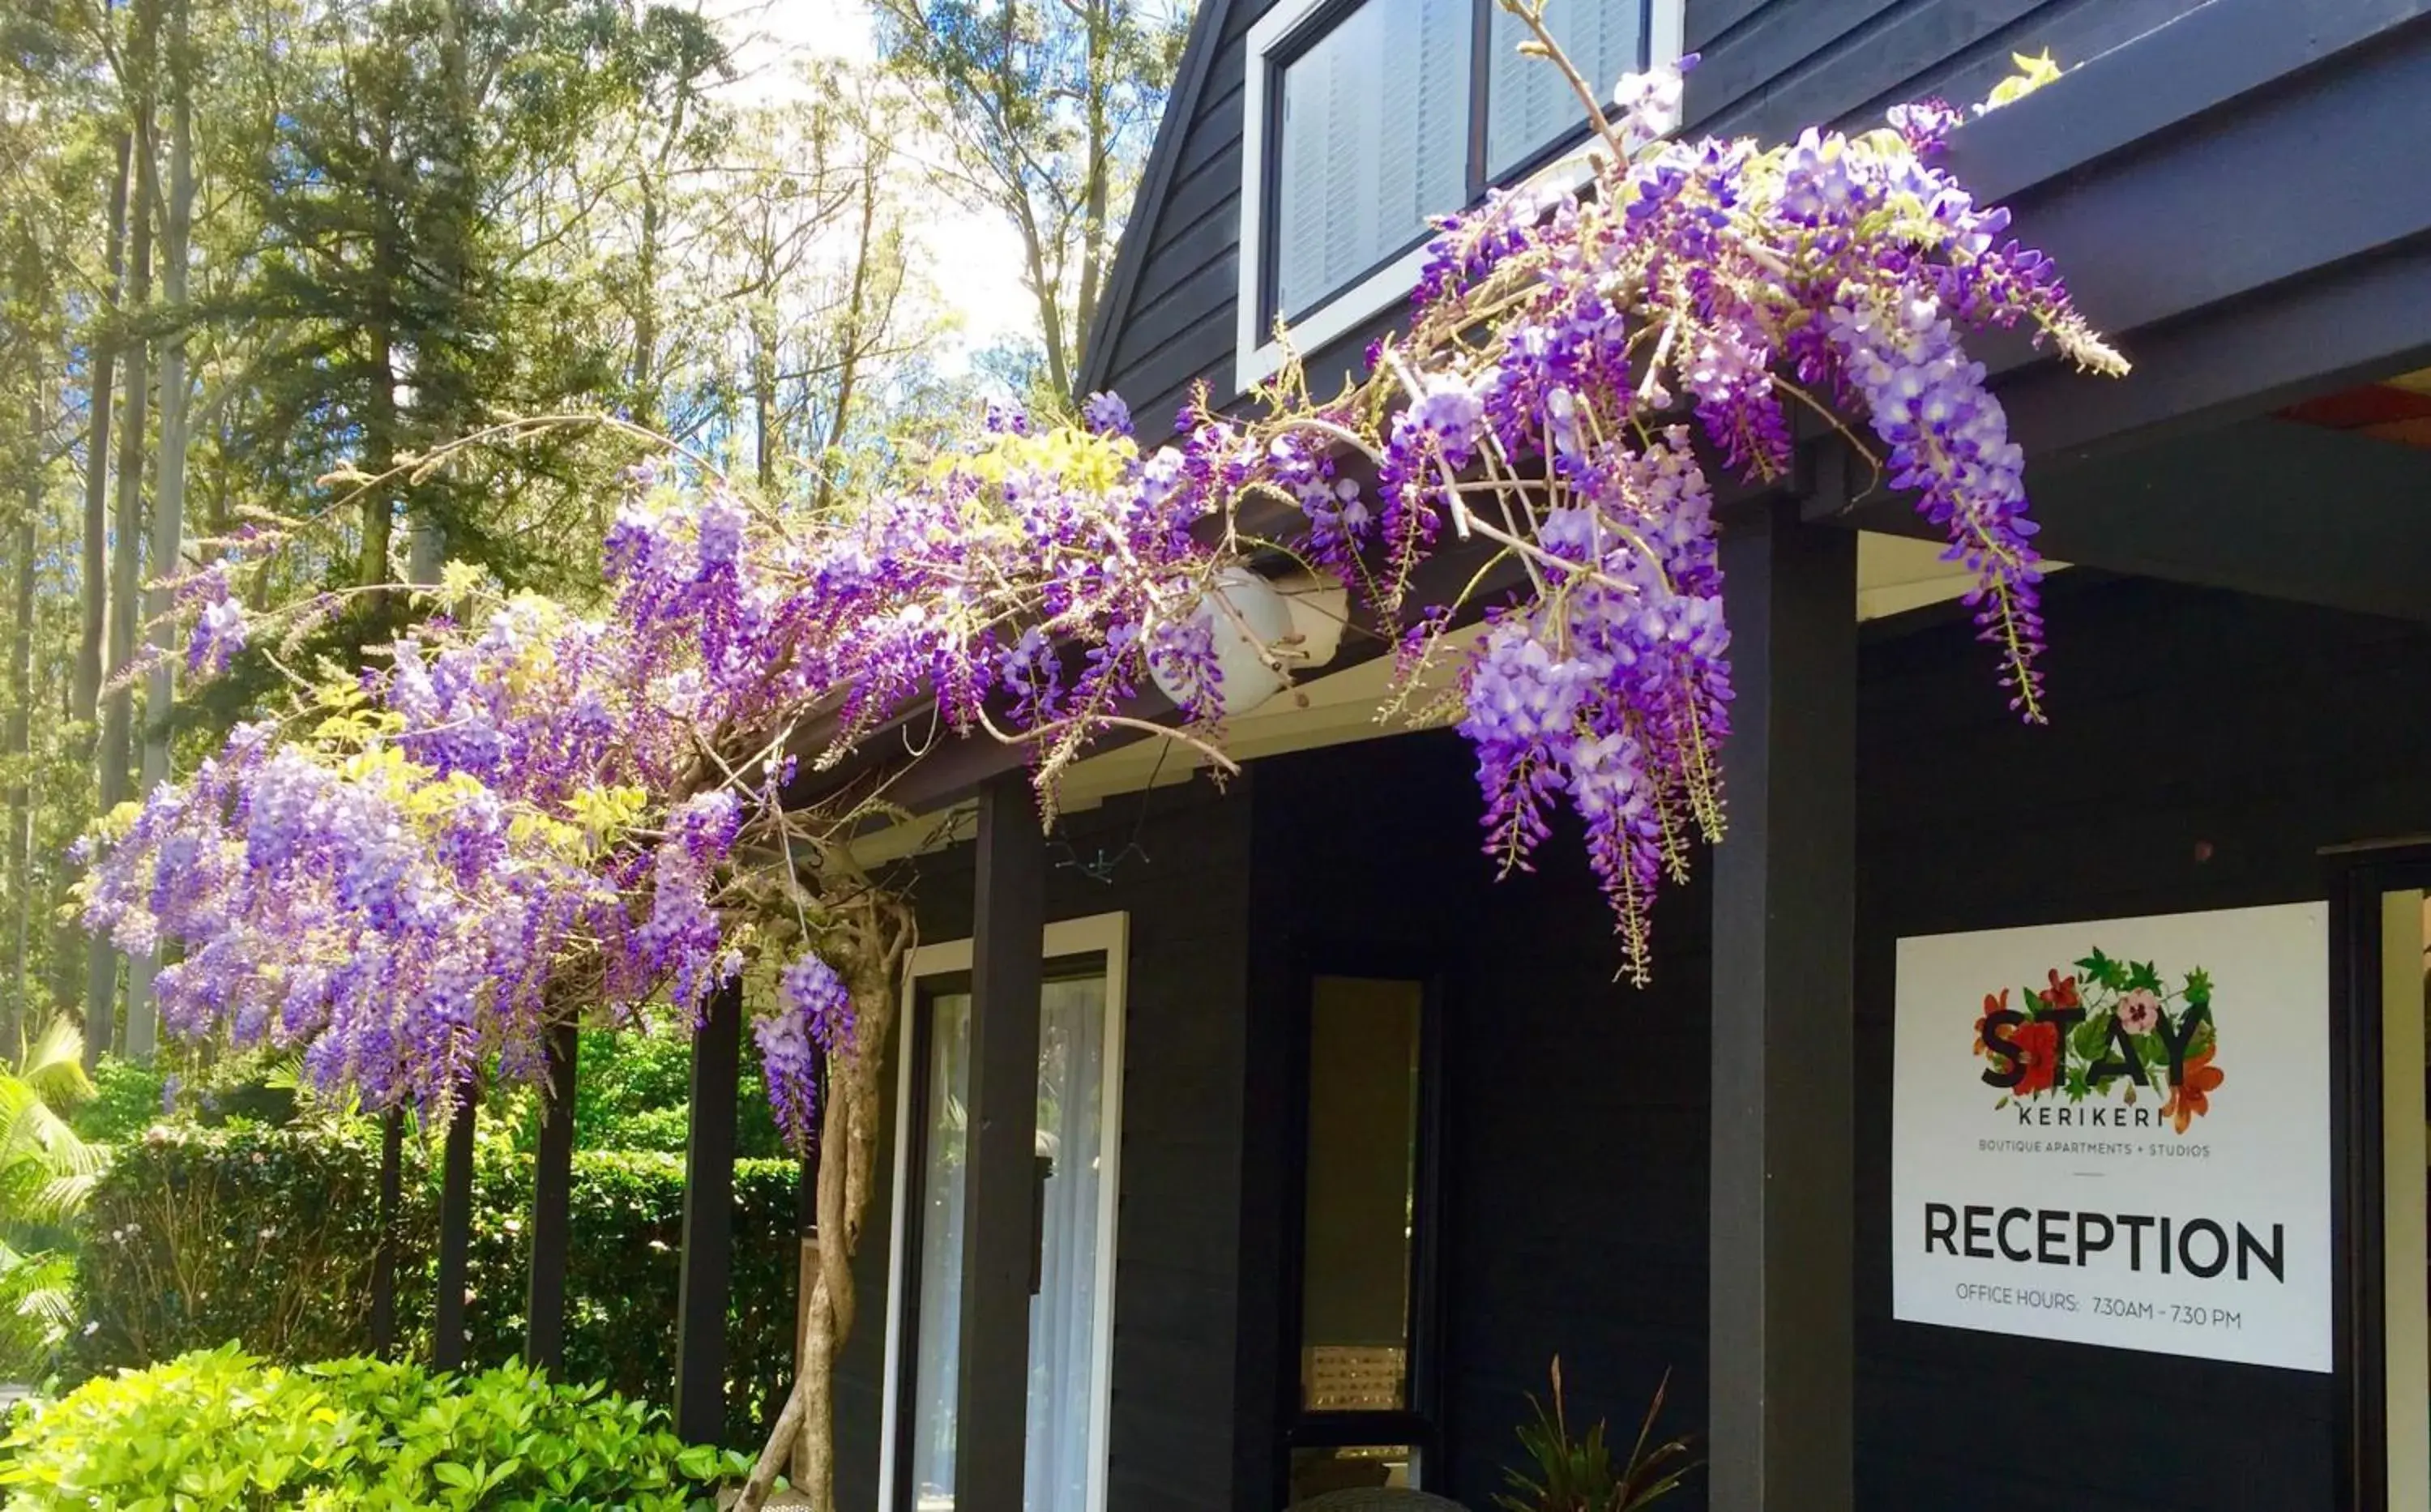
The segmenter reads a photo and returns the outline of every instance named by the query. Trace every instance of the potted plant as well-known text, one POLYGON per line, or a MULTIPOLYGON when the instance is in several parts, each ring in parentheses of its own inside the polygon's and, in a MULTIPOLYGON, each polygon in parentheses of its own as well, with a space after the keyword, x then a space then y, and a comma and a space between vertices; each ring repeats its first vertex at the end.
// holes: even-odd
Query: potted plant
POLYGON ((1606 1438, 1605 1423, 1600 1420, 1582 1438, 1572 1440, 1567 1426, 1560 1363, 1557 1356, 1551 1366, 1551 1410, 1532 1394, 1529 1399, 1534 1420, 1517 1428, 1517 1435, 1532 1465, 1528 1470, 1511 1469, 1504 1472, 1510 1490, 1496 1497, 1497 1505, 1510 1512, 1637 1512, 1677 1489, 1686 1475, 1700 1465, 1686 1436, 1652 1443, 1652 1434, 1668 1390, 1668 1374, 1655 1393, 1626 1459, 1617 1465, 1606 1438))

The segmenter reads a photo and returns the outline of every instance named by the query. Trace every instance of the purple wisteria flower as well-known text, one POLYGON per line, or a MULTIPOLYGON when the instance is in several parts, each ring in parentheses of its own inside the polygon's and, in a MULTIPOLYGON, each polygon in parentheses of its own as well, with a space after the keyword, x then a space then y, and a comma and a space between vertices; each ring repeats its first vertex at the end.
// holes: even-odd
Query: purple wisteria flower
MULTIPOLYGON (((2039 578, 2020 451, 1963 332, 2022 323, 2086 369, 2125 369, 2074 311, 2054 268, 1936 162, 1959 113, 1931 103, 1894 111, 1887 131, 1806 133, 1786 146, 1668 140, 1683 109, 1677 70, 1625 80, 1615 98, 1628 154, 1598 163, 1592 193, 1535 185, 1438 223, 1405 334, 1376 343, 1366 384, 1323 401, 1290 369, 1269 388, 1274 412, 1244 416, 1194 395, 1166 445, 1139 447, 1119 396, 1092 395, 1078 425, 1047 425, 999 402, 979 436, 848 507, 789 514, 672 459, 636 465, 604 542, 607 601, 590 614, 536 597, 449 589, 445 612, 405 630, 366 667, 232 732, 218 754, 79 842, 83 920, 126 951, 169 956, 155 979, 169 1033, 293 1050, 319 1084, 439 1112, 479 1069, 528 1077, 566 1015, 696 1022, 714 992, 739 989, 797 856, 865 816, 849 780, 811 816, 783 812, 801 785, 944 737, 998 738, 1021 748, 1051 813, 1059 779, 1154 680, 1182 707, 1179 738, 1214 739, 1224 707, 1205 587, 1230 573, 1316 566, 1356 595, 1364 626, 1394 647, 1396 709, 1452 718, 1476 753, 1487 851, 1523 868, 1567 805, 1640 980, 1655 891, 1722 829, 1731 646, 1704 455, 1759 479, 1790 467, 1789 405, 1845 408, 1849 434, 1870 428, 1884 476, 1945 532, 2020 715, 2041 718, 2039 578), (1450 527, 1485 563, 1445 563, 1452 588, 1417 591, 1450 527), (1450 637, 1484 618, 1465 658, 1450 637)), ((787 963, 755 1033, 788 1136, 813 1129, 822 1056, 856 1053, 855 1009, 834 966, 812 954, 787 963)), ((197 674, 337 612, 335 595, 257 612, 237 600, 225 560, 178 587, 197 674)))
POLYGON ((1101 435, 1131 436, 1133 432, 1132 417, 1129 406, 1120 395, 1112 392, 1102 391, 1089 395, 1082 407, 1082 420, 1088 429, 1101 435))

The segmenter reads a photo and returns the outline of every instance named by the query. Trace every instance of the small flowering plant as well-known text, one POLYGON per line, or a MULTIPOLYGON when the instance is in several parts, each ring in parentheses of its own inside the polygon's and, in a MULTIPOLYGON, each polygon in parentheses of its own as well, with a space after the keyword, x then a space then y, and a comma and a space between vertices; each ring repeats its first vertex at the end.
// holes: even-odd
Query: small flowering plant
POLYGON ((2209 1110, 2209 1096, 2224 1083, 2224 1073, 2213 1063, 2219 1044, 2209 972, 2192 967, 2171 987, 2152 963, 2115 960, 2097 947, 2068 974, 2052 968, 2045 986, 2022 988, 2014 1010, 2007 988, 1987 994, 1975 1026, 1974 1053, 1990 1061, 1983 1079, 2003 1091, 1996 1107, 2051 1097, 2077 1104, 2092 1097, 2120 1097, 2126 1107, 2138 1104, 2138 1089, 2163 1100, 2160 1117, 2181 1134, 2209 1110))

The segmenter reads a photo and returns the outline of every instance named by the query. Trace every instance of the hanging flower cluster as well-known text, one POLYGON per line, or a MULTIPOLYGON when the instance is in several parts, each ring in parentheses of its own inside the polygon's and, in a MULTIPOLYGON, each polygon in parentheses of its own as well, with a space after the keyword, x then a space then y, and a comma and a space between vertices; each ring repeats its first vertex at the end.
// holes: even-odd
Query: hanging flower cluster
MULTIPOLYGON (((1250 629, 1223 589, 1262 559, 1293 559, 1342 578, 1414 680, 1464 617, 1462 602, 1414 603, 1413 573, 1448 544, 1519 564, 1527 586, 1495 605, 1459 681, 1457 725, 1477 750, 1489 853, 1522 867, 1563 801, 1578 815, 1635 976, 1646 975, 1649 911, 1663 876, 1684 874, 1694 836, 1718 837, 1731 688, 1711 485, 1698 444, 1757 479, 1790 465, 1793 407, 1865 413, 1889 479, 1947 531, 2019 712, 2040 718, 2038 570, 2015 446, 1957 328, 2029 321, 2087 368, 2124 370, 2074 314, 2052 269, 1931 161, 1956 116, 1921 106, 1866 137, 1811 133, 1786 147, 1660 141, 1678 120, 1678 74, 1625 79, 1584 188, 1505 192, 1440 228, 1408 331, 1374 349, 1366 384, 1318 401, 1288 366, 1249 419, 1191 408, 1176 443, 1143 455, 1118 398, 1091 397, 1080 424, 1042 425, 1005 411, 909 488, 810 515, 755 501, 692 461, 639 469, 607 542, 609 605, 590 617, 536 598, 499 599, 453 568, 431 616, 358 677, 310 690, 286 716, 240 728, 218 757, 104 824, 84 896, 86 920, 130 952, 175 949, 159 986, 172 1031, 300 1047, 315 1077, 382 1101, 445 1098, 478 1067, 533 1072, 547 1026, 570 1016, 698 1016, 712 992, 747 980, 772 1096, 789 1134, 810 1134, 820 1058, 858 1048, 847 978, 820 954, 835 898, 815 865, 881 804, 887 776, 941 738, 984 735, 1024 747, 1051 815, 1056 781, 1094 739, 1131 726, 1175 730, 1220 765, 1225 658, 1250 629), (1251 542, 1242 517, 1250 500, 1279 502, 1299 524, 1282 544, 1251 542), (1151 682, 1178 707, 1168 727, 1140 714, 1151 682)), ((221 575, 184 595, 199 669, 277 641, 279 613, 240 614, 221 575)), ((1292 647, 1257 635, 1254 654, 1287 677, 1292 647)))

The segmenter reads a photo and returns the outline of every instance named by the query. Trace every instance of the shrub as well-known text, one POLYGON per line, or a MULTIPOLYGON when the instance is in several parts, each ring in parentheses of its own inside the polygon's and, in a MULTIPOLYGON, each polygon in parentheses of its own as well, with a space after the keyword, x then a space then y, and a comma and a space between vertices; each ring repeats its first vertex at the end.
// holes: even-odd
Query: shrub
MULTIPOLYGON (((684 1181, 681 1156, 654 1152, 577 1151, 574 1162, 564 1369, 570 1379, 597 1379, 629 1397, 663 1403, 671 1399, 684 1181)), ((756 1442, 780 1408, 791 1381, 798 1247, 796 1236, 799 1168, 790 1161, 748 1160, 737 1162, 728 1334, 727 1442, 756 1442)), ((471 1260, 471 1358, 478 1363, 504 1362, 519 1352, 525 1331, 532 1165, 525 1159, 489 1151, 477 1169, 477 1214, 471 1260)))
MULTIPOLYGON (((295 1362, 367 1352, 370 1285, 377 1235, 378 1144, 370 1138, 314 1129, 204 1129, 160 1123, 120 1148, 89 1201, 79 1272, 84 1313, 96 1326, 76 1346, 85 1367, 140 1366, 232 1340, 278 1360, 295 1362)), ((417 1205, 405 1216, 409 1243, 428 1220, 417 1205)))
MULTIPOLYGON (((649 1151, 681 1153, 687 1137, 691 1055, 690 1041, 681 1033, 590 1030, 580 1034, 575 1103, 578 1147, 584 1150, 649 1151)), ((776 1159, 785 1151, 764 1087, 758 1046, 746 1035, 739 1072, 737 1150, 742 1156, 776 1159)), ((537 1122, 529 1119, 517 1137, 528 1149, 537 1122)))
POLYGON ((746 1470, 741 1455, 681 1446, 655 1410, 588 1386, 568 1387, 513 1366, 459 1379, 406 1365, 357 1358, 293 1368, 270 1365, 228 1346, 86 1384, 67 1397, 20 1415, 0 1454, 0 1483, 11 1509, 169 1505, 199 1512, 248 1509, 595 1508, 679 1509, 705 1504, 708 1482, 746 1470))
MULTIPOLYGON (((82 1372, 144 1364, 228 1342, 285 1364, 368 1352, 379 1147, 376 1125, 200 1128, 170 1123, 124 1147, 92 1196, 80 1287, 92 1332, 75 1342, 82 1372)), ((565 1372, 647 1403, 670 1401, 683 1180, 679 1156, 578 1151, 572 1184, 565 1372)), ((782 1403, 793 1357, 797 1168, 783 1161, 742 1161, 736 1168, 734 1273, 729 1292, 728 1441, 751 1443, 782 1403)), ((478 1366, 511 1361, 522 1348, 529 1246, 531 1161, 496 1140, 478 1149, 467 1319, 469 1359, 478 1366)), ((398 1306, 402 1351, 428 1358, 435 1260, 438 1169, 425 1145, 407 1140, 398 1306)))
POLYGON ((115 1056, 104 1056, 92 1075, 96 1095, 75 1111, 71 1120, 77 1134, 91 1143, 115 1143, 134 1136, 162 1116, 166 1079, 159 1068, 115 1056))

